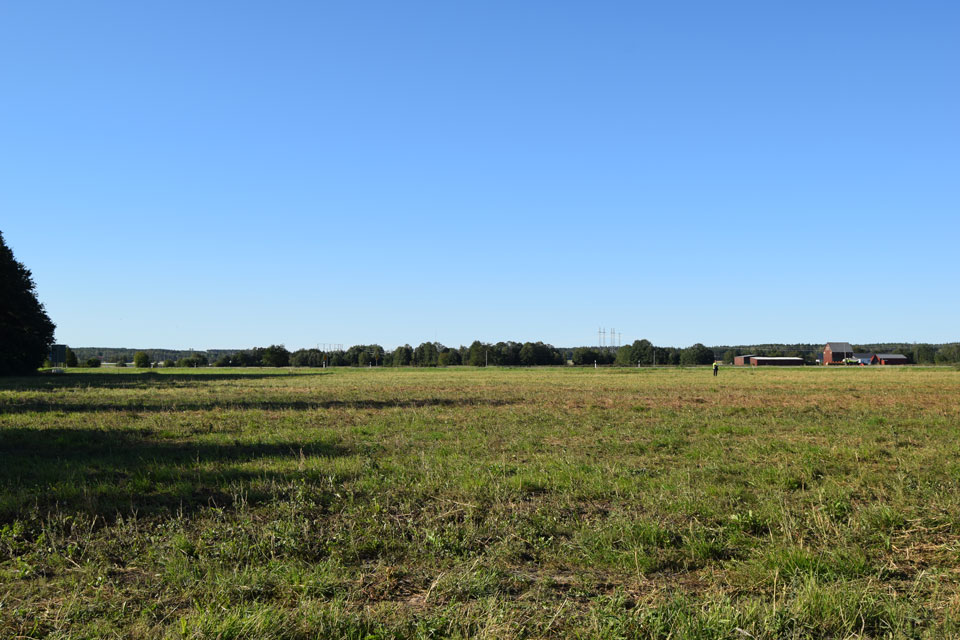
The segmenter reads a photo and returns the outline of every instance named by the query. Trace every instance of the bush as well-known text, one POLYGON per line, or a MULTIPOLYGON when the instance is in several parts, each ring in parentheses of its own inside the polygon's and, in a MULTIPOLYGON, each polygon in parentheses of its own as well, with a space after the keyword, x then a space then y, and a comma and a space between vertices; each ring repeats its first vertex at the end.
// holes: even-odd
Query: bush
POLYGON ((101 360, 96 357, 91 357, 85 361, 85 366, 91 368, 99 368, 101 365, 101 360))
POLYGON ((176 367, 194 367, 207 366, 208 362, 207 357, 200 355, 193 355, 195 356, 186 357, 179 359, 176 363, 176 367))
POLYGON ((172 368, 176 366, 176 362, 174 360, 170 359, 166 359, 163 363, 163 367, 166 368, 172 368))
POLYGON ((139 351, 135 353, 133 361, 135 367, 140 368, 149 368, 151 364, 150 358, 148 354, 142 351, 139 351))

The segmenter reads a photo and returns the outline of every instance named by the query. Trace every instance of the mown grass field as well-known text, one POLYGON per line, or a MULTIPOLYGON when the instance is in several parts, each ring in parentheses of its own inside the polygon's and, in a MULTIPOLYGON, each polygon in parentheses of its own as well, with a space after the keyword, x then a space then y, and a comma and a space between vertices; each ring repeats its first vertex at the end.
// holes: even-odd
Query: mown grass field
POLYGON ((278 370, 100 371, 0 380, 0 638, 517 638, 950 638, 960 634, 960 372, 951 368, 722 369, 717 379, 706 369, 491 369, 282 371, 278 370))

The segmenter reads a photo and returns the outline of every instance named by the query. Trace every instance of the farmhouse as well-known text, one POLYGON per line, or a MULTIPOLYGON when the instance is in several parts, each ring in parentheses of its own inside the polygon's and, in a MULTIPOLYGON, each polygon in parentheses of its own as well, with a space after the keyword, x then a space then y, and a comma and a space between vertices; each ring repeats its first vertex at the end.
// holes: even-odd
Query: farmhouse
POLYGON ((750 356, 750 363, 754 366, 803 366, 804 362, 802 357, 776 357, 750 356))
POLYGON ((834 363, 842 363, 844 359, 854 357, 854 351, 852 345, 847 342, 828 342, 824 348, 823 355, 823 364, 828 365, 834 363))
POLYGON ((907 364, 908 358, 901 354, 854 353, 850 343, 844 342, 828 342, 824 348, 823 355, 823 365, 836 364, 883 365, 902 365, 907 364))

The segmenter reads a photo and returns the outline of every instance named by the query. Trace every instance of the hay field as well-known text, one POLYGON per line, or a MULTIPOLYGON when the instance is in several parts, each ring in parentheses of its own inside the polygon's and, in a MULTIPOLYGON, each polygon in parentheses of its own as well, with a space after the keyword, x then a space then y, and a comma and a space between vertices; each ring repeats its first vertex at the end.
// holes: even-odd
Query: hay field
POLYGON ((57 376, 0 380, 0 637, 21 638, 572 638, 927 638, 960 636, 960 372, 949 368, 722 369, 717 379, 706 369, 421 369, 84 371, 57 376))

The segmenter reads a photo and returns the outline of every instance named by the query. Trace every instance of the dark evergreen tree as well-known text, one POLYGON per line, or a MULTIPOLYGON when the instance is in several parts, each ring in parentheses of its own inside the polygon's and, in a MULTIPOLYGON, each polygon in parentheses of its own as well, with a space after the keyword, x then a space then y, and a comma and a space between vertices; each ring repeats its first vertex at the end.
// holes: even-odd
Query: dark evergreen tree
POLYGON ((0 375, 18 375, 34 373, 47 356, 53 337, 55 326, 36 297, 35 286, 31 273, 24 265, 16 260, 0 234, 0 375))

